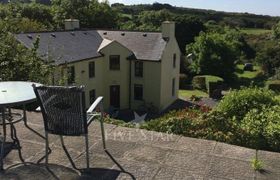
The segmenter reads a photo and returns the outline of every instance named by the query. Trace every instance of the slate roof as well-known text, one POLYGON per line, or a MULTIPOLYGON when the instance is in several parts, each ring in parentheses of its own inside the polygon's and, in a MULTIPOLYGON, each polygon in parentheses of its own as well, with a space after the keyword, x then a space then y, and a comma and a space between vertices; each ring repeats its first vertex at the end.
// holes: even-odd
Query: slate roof
POLYGON ((82 60, 94 58, 102 56, 98 51, 101 45, 104 46, 103 40, 116 41, 118 42, 133 52, 135 57, 140 60, 160 61, 163 52, 166 45, 166 41, 162 37, 162 33, 152 32, 143 32, 121 31, 90 30, 80 30, 78 31, 47 32, 31 33, 26 33, 16 34, 16 39, 28 48, 32 48, 37 36, 40 36, 38 54, 42 59, 46 60, 50 59, 55 61, 55 64, 62 64, 66 62, 68 63, 82 60))

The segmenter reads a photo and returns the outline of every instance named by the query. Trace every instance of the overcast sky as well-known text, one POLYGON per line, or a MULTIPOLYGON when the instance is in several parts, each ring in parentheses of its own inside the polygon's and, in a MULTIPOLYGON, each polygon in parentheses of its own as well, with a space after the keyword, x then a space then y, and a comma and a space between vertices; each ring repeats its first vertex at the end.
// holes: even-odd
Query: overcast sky
POLYGON ((258 14, 277 16, 280 16, 280 0, 110 0, 108 1, 112 4, 117 2, 131 5, 132 4, 151 4, 155 2, 163 3, 167 3, 173 5, 173 6, 186 7, 205 9, 210 9, 223 11, 234 12, 246 12, 258 14))

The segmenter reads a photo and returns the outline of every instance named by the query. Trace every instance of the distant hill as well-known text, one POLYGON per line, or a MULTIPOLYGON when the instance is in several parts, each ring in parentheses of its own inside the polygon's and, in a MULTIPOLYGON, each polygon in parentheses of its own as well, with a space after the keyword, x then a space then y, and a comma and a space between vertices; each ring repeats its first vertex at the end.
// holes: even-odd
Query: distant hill
POLYGON ((52 4, 51 3, 51 0, 0 0, 0 3, 4 3, 5 4, 9 2, 14 2, 12 1, 17 2, 29 3, 35 1, 37 3, 48 5, 52 4))
POLYGON ((253 28, 270 29, 274 24, 280 20, 280 17, 275 17, 263 15, 259 15, 247 13, 235 13, 219 11, 189 8, 179 7, 173 6, 169 4, 163 4, 157 3, 151 4, 129 5, 125 5, 120 3, 112 4, 112 7, 117 9, 124 14, 134 15, 138 15, 140 13, 144 11, 152 11, 152 10, 156 11, 164 9, 168 9, 171 13, 178 14, 194 16, 200 18, 203 22, 208 23, 206 22, 216 23, 222 25, 226 25, 243 28, 253 28))

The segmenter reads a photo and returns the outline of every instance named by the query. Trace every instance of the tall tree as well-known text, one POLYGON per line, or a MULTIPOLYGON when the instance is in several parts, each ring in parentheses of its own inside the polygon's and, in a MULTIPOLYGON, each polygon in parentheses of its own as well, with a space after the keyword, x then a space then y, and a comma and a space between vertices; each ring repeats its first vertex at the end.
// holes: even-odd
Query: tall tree
POLYGON ((118 16, 117 12, 112 9, 106 1, 104 2, 100 2, 100 3, 96 0, 53 0, 52 3, 52 7, 54 16, 54 20, 62 27, 65 19, 73 18, 81 20, 80 21, 81 27, 90 28, 113 28, 117 26, 117 20, 118 16))
POLYGON ((182 53, 185 54, 186 54, 186 45, 193 42, 195 37, 199 35, 200 32, 205 30, 206 29, 202 21, 199 19, 198 18, 185 15, 179 15, 174 17, 173 18, 173 19, 176 23, 176 33, 175 33, 178 44, 182 53))
POLYGON ((229 38, 228 34, 210 33, 201 33, 195 40, 195 42, 187 46, 187 52, 192 54, 192 58, 191 69, 197 74, 212 75, 219 76, 225 79, 225 80, 229 80, 232 76, 234 72, 235 68, 234 62, 238 59, 238 53, 237 49, 238 49, 239 42, 233 38, 229 38))

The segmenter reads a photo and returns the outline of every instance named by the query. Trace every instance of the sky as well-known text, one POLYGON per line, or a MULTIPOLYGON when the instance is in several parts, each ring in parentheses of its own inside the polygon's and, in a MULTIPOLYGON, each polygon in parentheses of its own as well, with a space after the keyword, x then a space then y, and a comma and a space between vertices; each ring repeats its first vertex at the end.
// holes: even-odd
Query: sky
POLYGON ((279 16, 280 16, 280 0, 109 0, 110 4, 117 3, 121 3, 129 5, 134 4, 151 4, 155 2, 163 3, 167 3, 174 6, 181 7, 197 8, 202 9, 209 9, 221 11, 234 12, 245 12, 264 15, 279 16))

